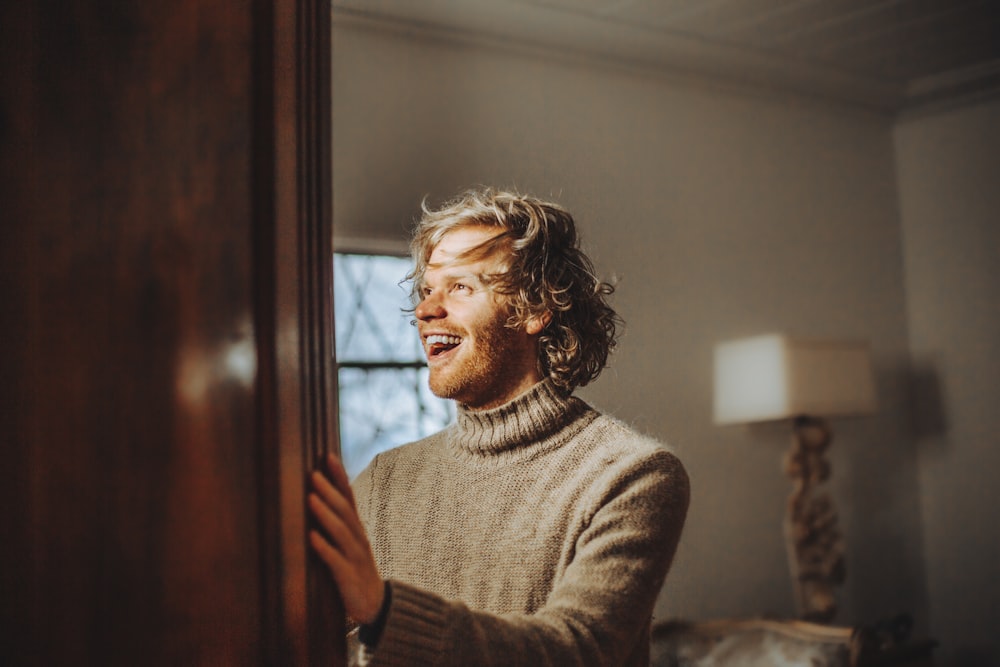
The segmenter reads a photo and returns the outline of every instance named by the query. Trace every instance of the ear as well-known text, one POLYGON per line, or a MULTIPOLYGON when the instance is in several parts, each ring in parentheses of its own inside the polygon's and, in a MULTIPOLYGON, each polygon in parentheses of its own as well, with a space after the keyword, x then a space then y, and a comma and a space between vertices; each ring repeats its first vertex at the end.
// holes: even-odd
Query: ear
POLYGON ((536 335, 546 328, 551 321, 552 315, 550 311, 546 311, 538 316, 529 319, 526 325, 526 333, 530 335, 536 335))

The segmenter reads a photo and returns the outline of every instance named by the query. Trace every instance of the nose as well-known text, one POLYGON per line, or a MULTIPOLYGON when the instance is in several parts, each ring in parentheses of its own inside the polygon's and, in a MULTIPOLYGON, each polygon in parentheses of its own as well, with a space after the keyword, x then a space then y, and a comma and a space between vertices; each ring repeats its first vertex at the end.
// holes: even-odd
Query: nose
POLYGON ((441 299, 437 291, 431 291, 424 296, 415 309, 414 314, 418 320, 425 321, 443 318, 446 312, 441 299))

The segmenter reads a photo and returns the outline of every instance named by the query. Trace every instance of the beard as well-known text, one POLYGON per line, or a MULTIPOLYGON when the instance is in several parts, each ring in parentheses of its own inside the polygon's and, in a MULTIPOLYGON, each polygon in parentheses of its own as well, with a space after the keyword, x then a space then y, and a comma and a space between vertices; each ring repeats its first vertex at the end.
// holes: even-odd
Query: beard
POLYGON ((491 320, 467 331, 460 346, 455 351, 456 355, 440 366, 431 365, 429 377, 430 390, 437 396, 454 400, 471 409, 486 409, 498 406, 515 397, 525 381, 526 374, 537 365, 535 349, 527 345, 523 331, 506 327, 507 314, 499 310, 491 320))

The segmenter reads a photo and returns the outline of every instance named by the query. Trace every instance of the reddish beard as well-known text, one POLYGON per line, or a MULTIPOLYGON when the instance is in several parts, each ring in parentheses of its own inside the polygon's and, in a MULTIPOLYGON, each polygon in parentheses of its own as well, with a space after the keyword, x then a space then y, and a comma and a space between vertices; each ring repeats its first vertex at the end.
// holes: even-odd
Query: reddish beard
POLYGON ((454 400, 473 409, 485 409, 498 406, 510 399, 525 376, 525 366, 533 367, 536 363, 533 350, 526 350, 523 331, 505 326, 509 315, 499 309, 491 320, 466 333, 454 357, 440 367, 430 366, 429 387, 436 396, 454 400))

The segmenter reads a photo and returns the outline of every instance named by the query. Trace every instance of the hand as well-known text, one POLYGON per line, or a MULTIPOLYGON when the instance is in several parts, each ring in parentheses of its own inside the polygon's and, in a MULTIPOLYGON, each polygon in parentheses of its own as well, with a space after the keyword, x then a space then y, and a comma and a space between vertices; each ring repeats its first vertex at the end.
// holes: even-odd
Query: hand
POLYGON ((383 603, 384 583, 378 571, 366 533, 358 515, 353 495, 347 475, 340 461, 330 454, 327 461, 329 479, 317 470, 311 474, 314 492, 309 495, 309 507, 326 535, 314 530, 309 535, 312 547, 329 568, 340 592, 347 614, 359 623, 371 623, 376 619, 383 603))

